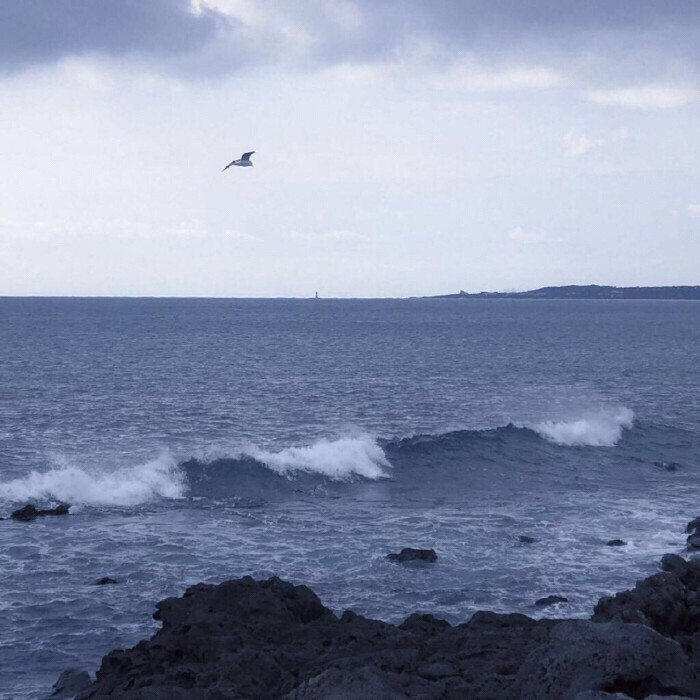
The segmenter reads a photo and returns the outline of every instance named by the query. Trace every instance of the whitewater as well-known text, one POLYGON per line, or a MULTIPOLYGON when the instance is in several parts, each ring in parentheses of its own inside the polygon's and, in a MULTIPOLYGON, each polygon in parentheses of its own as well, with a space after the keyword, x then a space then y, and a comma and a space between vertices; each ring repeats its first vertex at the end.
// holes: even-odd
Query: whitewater
MULTIPOLYGON (((189 493, 187 474, 183 467, 184 459, 178 460, 170 451, 164 450, 156 458, 137 465, 107 470, 73 465, 63 456, 52 456, 55 466, 43 472, 33 471, 27 476, 0 483, 0 501, 54 500, 78 505, 133 506, 156 499, 182 499, 189 493)), ((383 439, 367 434, 355 434, 335 439, 322 438, 309 445, 291 447, 277 451, 263 449, 255 445, 227 448, 220 446, 197 451, 200 455, 197 461, 204 471, 211 462, 228 462, 234 479, 236 464, 250 460, 282 477, 295 478, 300 473, 337 481, 360 479, 401 478, 394 471, 386 453, 406 442, 411 443, 416 437, 383 439)), ((581 417, 568 420, 550 420, 520 427, 524 430, 531 430, 546 440, 565 446, 614 446, 620 440, 623 430, 633 426, 633 412, 625 407, 591 410, 581 417)), ((448 440, 453 434, 476 439, 517 427, 512 425, 494 429, 464 430, 422 437, 438 444, 442 438, 448 440)))
POLYGON ((660 554, 683 550, 683 525, 695 515, 700 474, 700 369, 695 357, 700 343, 700 303, 686 302, 456 300, 336 301, 119 299, 0 299, 0 518, 29 502, 42 507, 70 503, 70 515, 24 523, 2 520, 0 604, 5 623, 0 632, 0 698, 41 698, 64 667, 96 667, 103 653, 150 635, 153 603, 200 581, 216 582, 243 575, 279 576, 311 586, 328 605, 395 622, 418 609, 459 622, 478 609, 539 615, 533 600, 553 593, 569 599, 546 614, 586 617, 594 600, 653 572, 660 554), (397 568, 384 555, 405 546, 435 548, 439 560, 429 568, 397 568), (93 586, 102 575, 117 579, 117 586, 93 586), (611 539, 623 539, 624 547, 607 547, 611 539))

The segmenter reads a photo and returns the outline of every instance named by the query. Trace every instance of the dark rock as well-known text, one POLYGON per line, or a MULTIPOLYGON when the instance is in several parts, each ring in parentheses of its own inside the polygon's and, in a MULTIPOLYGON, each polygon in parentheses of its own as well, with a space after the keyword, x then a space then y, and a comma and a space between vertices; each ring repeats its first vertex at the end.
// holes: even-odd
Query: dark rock
MULTIPOLYGON (((248 577, 215 585, 200 584, 189 588, 181 598, 169 598, 158 604, 155 616, 163 626, 154 636, 130 649, 114 651, 104 657, 95 681, 77 696, 79 700, 225 700, 232 697, 242 700, 353 700, 357 698, 420 698, 424 700, 568 700, 605 697, 698 696, 700 688, 694 664, 700 657, 700 627, 689 608, 696 605, 700 566, 689 562, 683 574, 664 572, 639 583, 635 590, 599 601, 593 621, 534 619, 518 614, 476 613, 468 622, 455 626, 429 615, 414 614, 397 627, 347 611, 338 619, 310 589, 274 578, 260 582, 248 577), (686 617, 676 615, 674 605, 682 599, 686 617), (694 630, 685 646, 681 639, 688 630, 694 630), (628 619, 644 624, 625 624, 628 619)), ((551 596, 545 602, 566 602, 562 596, 551 596)), ((679 570, 678 561, 667 560, 679 570)))
POLYGON ((687 549, 700 549, 700 532, 695 532, 687 537, 687 549))
POLYGON ((116 584, 119 582, 115 579, 107 576, 105 576, 98 579, 94 582, 94 585, 100 585, 98 586, 105 585, 116 584))
POLYGON ((53 691, 49 697, 52 699, 66 699, 73 698, 91 685, 92 680, 88 672, 82 670, 72 669, 68 669, 61 674, 53 687, 53 691))
POLYGON ((544 698, 570 698, 587 689, 624 693, 641 699, 652 692, 674 692, 692 696, 699 685, 686 657, 679 646, 648 628, 620 623, 597 624, 581 620, 566 620, 555 626, 545 643, 533 651, 519 669, 514 682, 515 696, 521 700, 540 700, 544 698))
POLYGON ((415 561, 433 563, 438 559, 436 552, 432 549, 422 549, 404 548, 398 553, 391 553, 386 556, 388 560, 400 563, 415 562, 415 561))
POLYGON ((520 535, 518 538, 519 542, 526 544, 530 544, 538 542, 539 541, 535 538, 525 535, 520 535))
POLYGON ((666 572, 671 572, 680 575, 684 574, 688 568, 688 562, 681 557, 675 554, 665 554, 661 560, 661 569, 666 572))
POLYGON ((26 506, 13 512, 10 517, 15 520, 26 522, 34 520, 36 517, 54 515, 67 515, 69 512, 70 505, 62 504, 51 509, 37 509, 33 504, 27 504, 26 506))
POLYGON ((314 677, 304 681, 302 684, 283 696, 282 700, 351 700, 355 698, 373 698, 384 700, 404 700, 408 697, 395 687, 396 679, 391 675, 368 666, 348 672, 333 668, 329 669, 314 677))
POLYGON ((678 470, 681 466, 678 462, 668 462, 654 461, 654 465, 666 471, 670 472, 674 472, 678 470))
POLYGON ((698 517, 688 523, 686 527, 686 533, 695 533, 700 531, 700 517, 698 517))
POLYGON ((678 641, 689 654, 693 645, 692 637, 700 628, 700 560, 685 562, 682 558, 675 555, 665 555, 660 564, 665 570, 638 582, 634 589, 622 592, 610 597, 602 597, 596 605, 591 619, 595 622, 616 620, 647 625, 661 634, 678 641))
POLYGON ((626 542, 620 539, 612 539, 614 540, 610 540, 605 544, 608 546, 613 547, 626 546, 626 542))
POLYGON ((555 604, 568 602, 568 599, 566 597, 555 595, 551 595, 537 600, 534 605, 538 607, 544 607, 549 606, 555 604))

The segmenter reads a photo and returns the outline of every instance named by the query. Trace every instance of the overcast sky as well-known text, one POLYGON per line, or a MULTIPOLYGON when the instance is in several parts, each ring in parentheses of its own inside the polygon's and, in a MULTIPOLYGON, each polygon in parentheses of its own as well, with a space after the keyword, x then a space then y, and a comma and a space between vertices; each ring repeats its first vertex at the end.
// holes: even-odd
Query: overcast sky
POLYGON ((484 290, 523 289, 550 284, 700 284, 700 51, 700 3, 695 0, 277 0, 0 0, 0 295, 312 296, 401 296, 484 290), (222 169, 230 160, 254 149, 254 167, 222 169))

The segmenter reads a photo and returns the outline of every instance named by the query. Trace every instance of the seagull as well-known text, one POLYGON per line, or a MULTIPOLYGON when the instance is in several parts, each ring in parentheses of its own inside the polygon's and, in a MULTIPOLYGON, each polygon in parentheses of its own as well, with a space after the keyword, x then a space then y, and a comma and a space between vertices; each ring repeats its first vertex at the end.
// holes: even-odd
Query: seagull
POLYGON ((240 159, 235 160, 228 164, 222 171, 223 172, 231 166, 252 167, 253 163, 251 162, 250 157, 256 152, 255 151, 247 152, 242 155, 240 159))

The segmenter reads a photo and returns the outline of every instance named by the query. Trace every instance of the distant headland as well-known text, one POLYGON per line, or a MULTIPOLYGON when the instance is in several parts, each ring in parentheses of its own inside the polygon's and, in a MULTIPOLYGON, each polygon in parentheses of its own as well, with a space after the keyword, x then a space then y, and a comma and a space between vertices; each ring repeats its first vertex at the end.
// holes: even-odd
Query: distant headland
POLYGON ((700 300, 700 285, 694 286, 625 287, 598 285, 567 285, 565 286, 550 286, 522 292, 486 292, 470 293, 463 291, 457 293, 433 296, 429 298, 451 299, 484 298, 541 299, 636 299, 659 300, 700 300))

